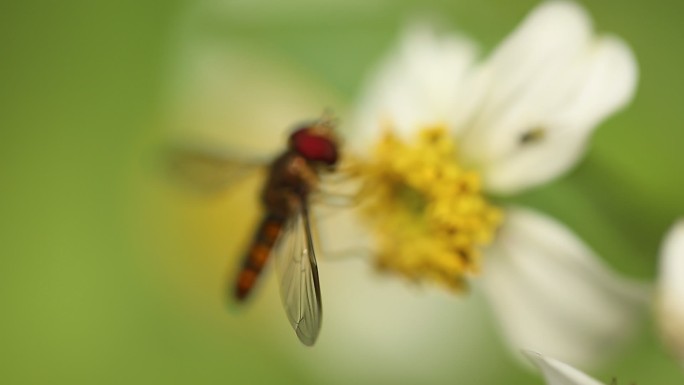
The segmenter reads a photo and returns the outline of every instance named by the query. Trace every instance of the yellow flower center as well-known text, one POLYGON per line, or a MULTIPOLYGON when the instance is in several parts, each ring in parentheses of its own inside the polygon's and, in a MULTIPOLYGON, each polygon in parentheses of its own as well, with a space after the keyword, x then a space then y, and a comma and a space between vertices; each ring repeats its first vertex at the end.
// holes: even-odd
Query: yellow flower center
POLYGON ((478 273, 480 265, 480 247, 489 243, 502 219, 502 211, 489 203, 482 194, 479 173, 463 169, 459 164, 456 144, 443 127, 430 127, 420 131, 412 141, 403 141, 395 134, 388 131, 376 145, 369 158, 362 161, 358 170, 364 182, 362 191, 364 204, 360 206, 365 218, 376 230, 380 247, 376 262, 381 270, 397 272, 414 281, 436 281, 456 291, 465 289, 467 276, 478 273))

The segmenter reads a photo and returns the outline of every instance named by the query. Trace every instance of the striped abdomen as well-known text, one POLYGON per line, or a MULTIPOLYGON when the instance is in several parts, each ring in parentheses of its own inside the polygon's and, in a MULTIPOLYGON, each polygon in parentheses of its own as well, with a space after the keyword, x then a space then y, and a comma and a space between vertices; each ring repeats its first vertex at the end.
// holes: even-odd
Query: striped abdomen
POLYGON ((249 294, 257 281, 258 277, 266 263, 277 240, 282 231, 282 229, 286 218, 277 216, 267 213, 261 222, 255 234, 255 236, 244 259, 237 278, 234 295, 238 301, 243 301, 249 294))

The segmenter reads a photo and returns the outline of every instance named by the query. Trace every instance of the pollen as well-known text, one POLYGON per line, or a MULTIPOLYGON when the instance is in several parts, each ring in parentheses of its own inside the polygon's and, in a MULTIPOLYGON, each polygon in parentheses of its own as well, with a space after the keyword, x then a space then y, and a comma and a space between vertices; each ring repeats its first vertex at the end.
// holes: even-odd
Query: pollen
POLYGON ((433 281, 457 292, 467 289, 467 278, 479 274, 481 259, 481 248, 489 244, 502 220, 502 211, 490 203, 483 194, 479 173, 465 169, 459 164, 457 144, 444 127, 428 127, 418 132, 415 137, 405 140, 388 130, 372 150, 369 157, 359 163, 358 172, 363 180, 363 203, 361 210, 365 219, 375 231, 379 245, 379 251, 376 255, 376 265, 380 270, 399 274, 418 283, 433 281))

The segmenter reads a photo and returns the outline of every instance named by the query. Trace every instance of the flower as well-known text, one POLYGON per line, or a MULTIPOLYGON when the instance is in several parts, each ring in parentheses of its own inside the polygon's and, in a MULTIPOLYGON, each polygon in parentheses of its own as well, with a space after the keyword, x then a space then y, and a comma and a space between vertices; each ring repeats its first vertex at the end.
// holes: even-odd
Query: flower
MULTIPOLYGON (((549 217, 529 209, 507 206, 492 199, 492 195, 509 196, 555 179, 571 168, 580 158, 594 129, 601 121, 627 104, 632 98, 637 80, 637 64, 628 46, 616 36, 594 35, 588 15, 576 4, 564 1, 543 2, 484 62, 478 65, 476 45, 460 35, 439 36, 425 25, 415 25, 407 30, 397 50, 382 64, 365 91, 358 110, 357 132, 349 138, 353 170, 362 179, 361 200, 352 229, 370 228, 373 238, 353 237, 372 250, 376 267, 418 283, 434 282, 460 293, 477 275, 510 347, 543 351, 577 365, 589 365, 608 355, 634 327, 636 316, 648 298, 645 286, 616 275, 565 227, 549 217)), ((335 220, 336 229, 345 226, 335 220)))
POLYGON ((602 385, 604 384, 573 367, 565 363, 552 358, 546 357, 538 353, 530 351, 523 352, 532 363, 540 370, 548 385, 602 385))
POLYGON ((656 310, 663 340, 682 365, 684 365, 684 282, 682 278, 684 274, 684 220, 680 220, 672 228, 666 237, 661 253, 657 291, 658 298, 656 310))

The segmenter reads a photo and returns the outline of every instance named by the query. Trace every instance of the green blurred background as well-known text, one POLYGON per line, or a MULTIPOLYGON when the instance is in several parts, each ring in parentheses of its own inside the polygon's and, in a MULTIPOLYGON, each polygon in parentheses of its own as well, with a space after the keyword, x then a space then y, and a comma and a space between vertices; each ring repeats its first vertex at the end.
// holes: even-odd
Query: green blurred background
MULTIPOLYGON (((331 358, 321 367, 306 356, 319 356, 318 348, 304 349, 290 334, 271 278, 248 310, 238 314, 226 310, 220 294, 230 253, 236 253, 250 228, 255 180, 249 180, 242 191, 201 202, 166 190, 155 169, 155 155, 168 130, 168 109, 175 99, 179 51, 189 15, 202 8, 199 32, 267 61, 258 70, 267 71, 308 98, 333 103, 343 111, 351 105, 368 70, 394 42, 403 23, 416 13, 438 15, 449 27, 465 32, 489 51, 537 4, 537 0, 440 1, 215 1, 208 5, 176 1, 140 1, 96 2, 67 0, 60 2, 3 2, 0 6, 0 201, 2 262, 0 336, 2 351, 0 382, 9 384, 172 383, 401 383, 382 362, 366 362, 373 375, 331 358)), ((665 231, 684 210, 684 151, 684 110, 680 105, 684 89, 681 2, 609 0, 584 3, 599 29, 621 35, 635 50, 641 73, 637 95, 631 107, 602 124, 584 161, 567 177, 518 198, 521 202, 553 215, 572 228, 620 272, 648 280, 655 278, 659 245, 665 231)), ((540 384, 542 380, 510 358, 485 310, 475 306, 473 311, 482 313, 481 339, 470 347, 470 362, 457 361, 446 370, 403 379, 408 383, 540 384)), ((593 374, 607 383, 615 376, 623 383, 670 384, 682 382, 682 372, 665 354, 649 321, 629 352, 593 374)), ((245 80, 229 93, 241 101, 253 91, 245 80)), ((269 115, 276 97, 252 108, 254 114, 269 115)), ((349 315, 350 322, 364 323, 372 314, 349 315)), ((459 344, 459 327, 448 340, 459 344)))

